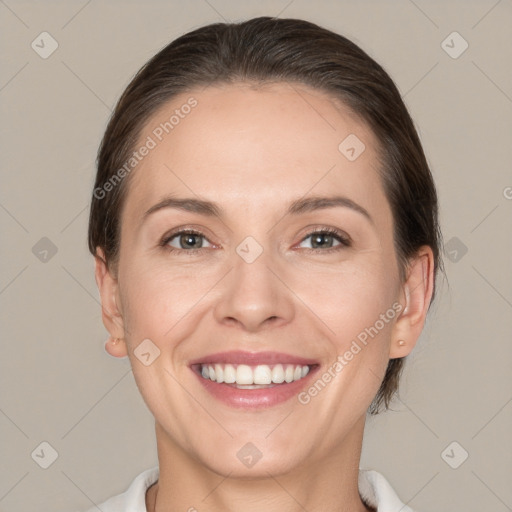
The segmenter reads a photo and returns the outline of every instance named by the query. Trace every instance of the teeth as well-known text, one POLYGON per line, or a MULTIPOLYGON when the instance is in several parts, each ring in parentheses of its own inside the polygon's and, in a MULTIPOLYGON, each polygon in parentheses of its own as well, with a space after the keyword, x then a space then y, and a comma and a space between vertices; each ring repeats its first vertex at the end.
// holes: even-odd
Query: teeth
POLYGON ((217 382, 222 383, 224 380, 224 372, 222 366, 218 364, 214 365, 213 379, 210 371, 210 377, 212 380, 216 380, 217 382))
POLYGON ((245 365, 238 365, 236 372, 236 383, 244 385, 251 385, 254 383, 253 376, 253 371, 249 366, 245 365))
POLYGON ((283 383, 285 379, 285 375, 283 367, 281 364, 277 364, 272 370, 272 382, 277 383, 283 383))
POLYGON ((201 365, 201 375, 205 378, 220 383, 233 384, 250 388, 257 388, 261 386, 273 384, 289 383, 305 377, 309 372, 310 368, 306 365, 289 365, 278 364, 270 366, 268 365, 258 365, 253 367, 245 364, 236 365, 226 364, 201 365))
POLYGON ((254 372, 253 377, 254 384, 272 384, 272 371, 269 366, 264 365, 260 365, 255 368, 254 372))
POLYGON ((236 372, 233 366, 229 364, 228 364, 224 366, 224 382, 227 383, 235 383, 236 381, 236 372))

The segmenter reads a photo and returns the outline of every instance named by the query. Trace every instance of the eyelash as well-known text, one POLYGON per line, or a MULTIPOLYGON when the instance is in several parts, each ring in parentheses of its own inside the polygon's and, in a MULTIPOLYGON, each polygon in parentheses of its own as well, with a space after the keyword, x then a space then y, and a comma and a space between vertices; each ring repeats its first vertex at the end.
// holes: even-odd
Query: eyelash
MULTIPOLYGON (((325 253, 329 253, 344 249, 352 245, 351 239, 346 235, 339 231, 333 228, 319 228, 309 232, 302 238, 301 243, 305 241, 308 238, 316 234, 323 234, 330 235, 337 239, 340 243, 340 245, 326 249, 304 248, 302 250, 316 253, 320 252, 325 253)), ((187 249, 179 249, 169 246, 168 243, 179 235, 189 234, 207 238, 203 233, 193 229, 185 229, 171 233, 164 237, 158 245, 168 252, 174 253, 178 252, 193 255, 207 248, 187 249)))

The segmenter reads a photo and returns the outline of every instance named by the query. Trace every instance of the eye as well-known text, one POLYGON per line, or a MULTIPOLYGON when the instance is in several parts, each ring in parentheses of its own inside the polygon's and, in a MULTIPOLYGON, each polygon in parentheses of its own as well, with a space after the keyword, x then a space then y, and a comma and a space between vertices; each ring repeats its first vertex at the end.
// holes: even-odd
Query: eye
MULTIPOLYGON (((333 228, 324 228, 312 231, 304 237, 299 246, 307 250, 316 252, 320 249, 324 252, 329 252, 342 249, 351 245, 351 240, 347 235, 333 228), (303 245, 310 238, 309 247, 303 245)), ((190 229, 185 229, 170 234, 164 237, 159 245, 165 249, 172 252, 176 251, 180 252, 193 253, 209 247, 214 247, 201 232, 190 229)))
POLYGON ((351 245, 349 237, 336 229, 328 228, 324 228, 310 232, 302 241, 299 247, 303 247, 306 249, 315 251, 319 249, 323 249, 323 252, 330 252, 330 250, 339 250, 351 245), (304 247, 303 244, 310 238, 309 247, 304 247))
POLYGON ((171 251, 178 251, 182 250, 188 252, 193 252, 208 247, 214 247, 211 243, 207 241, 206 237, 200 232, 193 230, 181 230, 164 237, 160 245, 171 251), (204 243, 205 242, 210 245, 205 246, 204 243))

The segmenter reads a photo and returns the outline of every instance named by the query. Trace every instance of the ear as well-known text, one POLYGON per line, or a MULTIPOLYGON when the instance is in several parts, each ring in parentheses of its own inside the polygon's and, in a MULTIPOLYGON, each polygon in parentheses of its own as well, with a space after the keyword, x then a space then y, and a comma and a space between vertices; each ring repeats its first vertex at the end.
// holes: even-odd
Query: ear
POLYGON ((117 306, 120 304, 118 282, 117 280, 108 269, 104 252, 100 247, 97 246, 95 260, 95 278, 100 293, 102 312, 102 318, 104 325, 112 338, 117 339, 121 339, 119 343, 113 344, 108 341, 105 345, 105 350, 111 355, 115 357, 123 357, 127 355, 127 350, 126 343, 124 339, 125 335, 124 323, 121 309, 117 306))
POLYGON ((391 359, 405 357, 411 352, 420 336, 425 322, 433 291, 434 279, 434 259, 432 249, 428 246, 422 246, 415 257, 410 261, 406 282, 402 285, 401 295, 399 301, 404 307, 393 328, 389 357, 391 359))

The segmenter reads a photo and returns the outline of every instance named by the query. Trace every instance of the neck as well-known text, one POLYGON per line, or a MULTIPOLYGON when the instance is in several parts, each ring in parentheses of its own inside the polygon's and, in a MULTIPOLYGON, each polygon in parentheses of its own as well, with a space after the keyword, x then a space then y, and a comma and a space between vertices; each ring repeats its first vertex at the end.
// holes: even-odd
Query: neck
POLYGON ((242 509, 246 512, 265 510, 269 512, 299 512, 307 511, 338 512, 372 512, 371 508, 366 507, 359 496, 358 487, 359 464, 365 417, 356 423, 351 431, 340 444, 323 457, 318 458, 310 457, 307 462, 285 472, 272 468, 262 470, 253 478, 236 478, 216 473, 199 462, 175 444, 156 422, 156 429, 159 464, 159 480, 146 493, 147 512, 162 512, 172 510, 199 511, 207 508, 211 512, 242 509))

